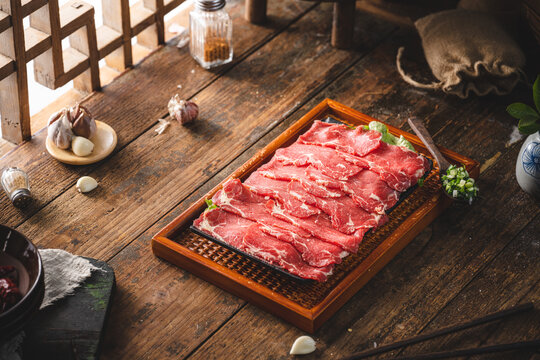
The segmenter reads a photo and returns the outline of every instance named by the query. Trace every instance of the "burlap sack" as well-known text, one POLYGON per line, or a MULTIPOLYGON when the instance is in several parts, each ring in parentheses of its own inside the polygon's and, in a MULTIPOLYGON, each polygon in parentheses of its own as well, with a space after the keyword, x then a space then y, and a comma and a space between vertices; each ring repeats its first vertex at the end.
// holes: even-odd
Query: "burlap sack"
POLYGON ((468 97, 471 91, 478 95, 485 95, 491 92, 500 95, 509 93, 523 76, 522 68, 525 63, 525 56, 512 38, 506 33, 495 19, 486 14, 468 10, 456 9, 431 14, 416 21, 415 25, 420 35, 426 59, 434 75, 440 82, 429 84, 423 84, 414 80, 404 72, 401 66, 401 58, 404 48, 399 48, 396 62, 398 70, 404 80, 410 84, 420 88, 433 89, 441 89, 445 92, 464 98, 468 97))

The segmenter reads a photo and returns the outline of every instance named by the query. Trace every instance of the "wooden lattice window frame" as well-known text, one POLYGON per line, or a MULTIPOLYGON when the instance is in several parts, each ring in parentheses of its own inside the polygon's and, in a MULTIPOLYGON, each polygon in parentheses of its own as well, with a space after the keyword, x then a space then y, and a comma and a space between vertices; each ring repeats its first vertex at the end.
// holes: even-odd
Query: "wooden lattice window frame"
POLYGON ((103 25, 96 29, 93 6, 81 0, 71 0, 60 7, 57 0, 0 0, 0 106, 2 137, 10 142, 19 143, 31 137, 29 107, 27 63, 33 60, 35 81, 49 88, 55 89, 73 80, 75 88, 84 92, 91 92, 100 88, 100 74, 99 61, 104 58, 108 66, 121 71, 133 65, 132 38, 137 37, 137 42, 149 48, 156 48, 165 42, 164 17, 185 0, 142 0, 131 7, 128 0, 102 0, 103 14, 103 25), (61 41, 69 37, 70 47, 63 50, 61 41), (30 27, 25 29, 22 21, 28 15, 30 19, 30 27))

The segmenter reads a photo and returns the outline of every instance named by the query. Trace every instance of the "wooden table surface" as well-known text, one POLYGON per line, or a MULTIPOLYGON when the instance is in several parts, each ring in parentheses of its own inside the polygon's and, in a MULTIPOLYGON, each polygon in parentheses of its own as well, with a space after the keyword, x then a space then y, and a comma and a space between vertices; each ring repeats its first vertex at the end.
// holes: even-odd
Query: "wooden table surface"
MULTIPOLYGON (((64 165, 51 158, 45 150, 46 130, 0 159, 0 167, 19 166, 28 171, 37 201, 23 212, 12 207, 5 196, 0 196, 0 222, 18 229, 43 248, 61 248, 74 253, 107 261, 116 271, 117 287, 105 336, 103 359, 234 359, 287 359, 291 344, 302 332, 289 324, 152 255, 150 237, 325 97, 330 98, 408 131, 407 116, 420 116, 438 144, 481 162, 481 199, 469 207, 453 206, 427 228, 316 333, 317 351, 307 358, 332 359, 532 300, 540 308, 540 205, 519 189, 514 175, 515 162, 522 141, 510 141, 516 122, 505 113, 505 106, 517 100, 530 100, 531 92, 523 87, 510 96, 462 99, 437 93, 417 90, 401 81, 394 64, 398 46, 407 44, 405 66, 412 73, 426 73, 417 35, 357 11, 355 51, 336 50, 330 46, 331 4, 277 0, 269 2, 269 22, 264 26, 251 25, 243 19, 244 3, 236 0, 227 4, 234 21, 235 63, 219 70, 205 71, 192 60, 186 48, 164 47, 84 103, 98 119, 111 125, 118 133, 118 148, 106 161, 82 167, 64 165), (156 136, 157 119, 167 117, 166 103, 175 92, 198 103, 201 110, 197 123, 185 127, 175 123, 162 135, 156 136), (84 174, 98 179, 99 188, 85 196, 74 189, 77 179, 84 174)), ((540 337, 540 311, 402 350, 401 355, 459 347, 471 347, 540 337)), ((508 353, 495 358, 523 359, 536 356, 530 353, 508 353)))

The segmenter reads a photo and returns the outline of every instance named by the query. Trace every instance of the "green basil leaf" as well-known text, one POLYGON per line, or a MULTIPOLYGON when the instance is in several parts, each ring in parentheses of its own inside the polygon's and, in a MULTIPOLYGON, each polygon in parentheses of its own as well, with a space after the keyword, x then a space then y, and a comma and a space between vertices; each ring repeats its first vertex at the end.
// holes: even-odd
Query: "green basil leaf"
POLYGON ((508 106, 506 110, 511 116, 518 119, 522 119, 526 117, 534 118, 536 119, 540 119, 540 115, 533 108, 528 105, 521 103, 513 103, 508 106))
POLYGON ((207 211, 210 210, 217 208, 217 204, 216 206, 211 199, 205 199, 206 205, 207 205, 207 209, 206 209, 207 211))
POLYGON ((538 75, 534 83, 533 88, 533 97, 536 108, 539 113, 540 113, 540 75, 538 75))
POLYGON ((532 134, 540 130, 540 122, 538 122, 538 118, 528 117, 524 117, 520 119, 518 126, 519 131, 525 134, 532 134))

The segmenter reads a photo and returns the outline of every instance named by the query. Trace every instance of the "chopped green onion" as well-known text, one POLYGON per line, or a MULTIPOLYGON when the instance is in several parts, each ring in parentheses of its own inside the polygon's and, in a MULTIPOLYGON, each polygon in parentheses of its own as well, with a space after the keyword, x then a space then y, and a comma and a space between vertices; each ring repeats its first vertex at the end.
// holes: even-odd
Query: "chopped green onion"
POLYGON ((479 189, 475 184, 475 180, 469 177, 469 174, 464 167, 456 167, 455 165, 451 165, 447 170, 446 174, 442 176, 443 186, 446 192, 454 198, 458 199, 467 200, 470 204, 477 197, 479 189))

